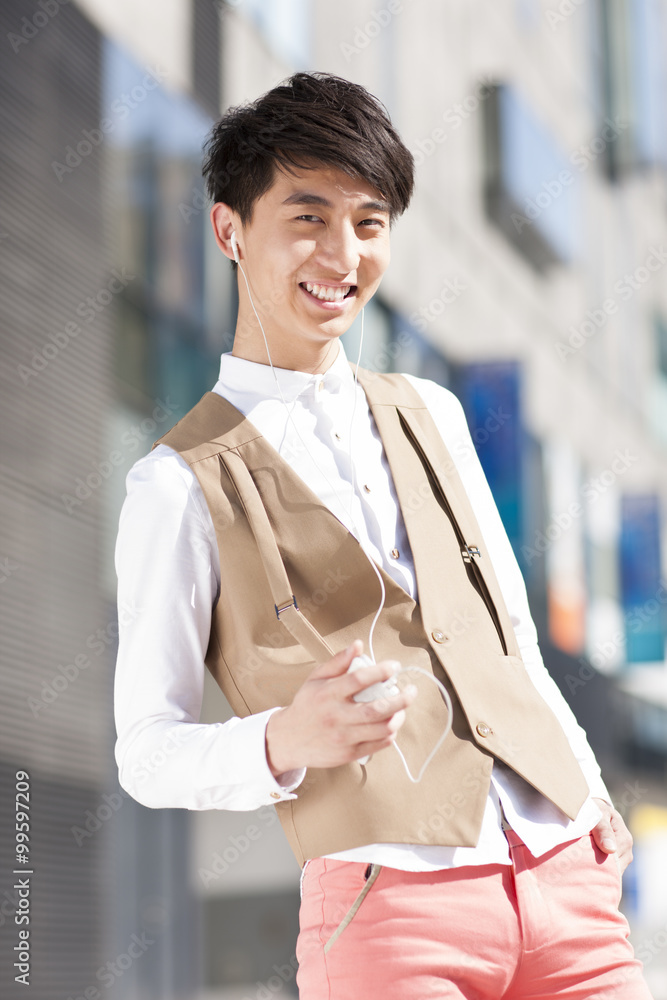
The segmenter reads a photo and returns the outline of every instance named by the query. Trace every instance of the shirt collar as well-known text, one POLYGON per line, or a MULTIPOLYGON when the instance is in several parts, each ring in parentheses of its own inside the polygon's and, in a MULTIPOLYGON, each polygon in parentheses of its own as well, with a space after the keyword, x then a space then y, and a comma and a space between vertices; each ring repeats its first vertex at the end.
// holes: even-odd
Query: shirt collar
MULTIPOLYGON (((275 372, 284 398, 286 402, 325 391, 331 393, 338 393, 345 388, 352 388, 354 380, 354 375, 347 359, 343 345, 339 339, 336 359, 324 373, 309 373, 275 367, 275 372)), ((228 392, 235 395, 241 393, 247 397, 252 397, 255 402, 268 398, 280 398, 271 366, 254 362, 235 356, 230 351, 221 355, 217 390, 224 394, 228 392)))

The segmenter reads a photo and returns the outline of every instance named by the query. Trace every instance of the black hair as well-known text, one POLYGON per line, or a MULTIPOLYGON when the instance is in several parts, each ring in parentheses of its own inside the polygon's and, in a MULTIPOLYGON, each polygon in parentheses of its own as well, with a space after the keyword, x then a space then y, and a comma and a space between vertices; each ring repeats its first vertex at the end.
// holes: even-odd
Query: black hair
POLYGON ((337 168, 353 177, 362 179, 377 190, 390 207, 390 223, 407 209, 414 187, 414 159, 393 126, 385 106, 362 86, 337 76, 320 72, 297 72, 253 102, 229 108, 211 130, 205 142, 203 172, 209 196, 215 202, 224 202, 237 212, 244 226, 251 221, 255 202, 273 185, 276 167, 288 171, 292 168, 310 169, 323 165, 337 168))

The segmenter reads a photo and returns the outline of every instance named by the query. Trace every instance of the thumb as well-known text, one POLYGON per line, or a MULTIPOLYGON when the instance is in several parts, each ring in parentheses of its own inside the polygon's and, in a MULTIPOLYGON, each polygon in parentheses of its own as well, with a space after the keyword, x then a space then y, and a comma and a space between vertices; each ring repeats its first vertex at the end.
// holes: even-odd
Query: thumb
POLYGON ((611 853, 615 852, 617 848, 616 839, 611 825, 606 818, 598 823, 593 832, 595 841, 601 849, 607 853, 611 853))
POLYGON ((362 641, 357 639, 352 642, 347 648, 336 654, 329 660, 316 666, 309 677, 313 679, 324 679, 339 676, 346 673, 354 657, 361 654, 363 647, 362 641))

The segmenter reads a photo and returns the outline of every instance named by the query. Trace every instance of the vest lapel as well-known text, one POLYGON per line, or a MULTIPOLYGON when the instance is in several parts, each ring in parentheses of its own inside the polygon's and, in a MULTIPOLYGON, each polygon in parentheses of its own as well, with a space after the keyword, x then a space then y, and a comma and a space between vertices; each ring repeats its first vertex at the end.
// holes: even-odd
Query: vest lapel
MULTIPOLYGON (((414 557, 421 605, 428 594, 434 599, 448 583, 442 579, 442 567, 458 567, 461 562, 468 563, 468 576, 482 597, 508 655, 520 656, 518 644, 499 585, 468 498, 450 454, 422 400, 407 382, 401 378, 403 391, 399 396, 395 386, 388 401, 386 383, 381 383, 360 370, 359 381, 363 386, 383 442, 396 487, 414 557), (453 531, 435 530, 433 518, 428 516, 425 508, 432 504, 434 497, 449 519, 453 531), (468 555, 466 548, 479 551, 479 555, 468 555), (395 401, 402 397, 402 406, 395 401)), ((424 607, 424 620, 437 621, 441 613, 430 616, 424 607)))

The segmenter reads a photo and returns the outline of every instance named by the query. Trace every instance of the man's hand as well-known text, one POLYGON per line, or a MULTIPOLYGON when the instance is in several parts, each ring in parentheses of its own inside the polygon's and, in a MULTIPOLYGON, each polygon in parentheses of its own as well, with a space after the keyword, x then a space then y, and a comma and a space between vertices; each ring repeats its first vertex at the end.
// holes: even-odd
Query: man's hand
POLYGON ((603 817, 592 831, 593 838, 602 851, 609 854, 617 851, 621 872, 630 864, 633 858, 632 847, 632 837, 620 814, 603 799, 595 798, 594 800, 602 812, 603 817))
POLYGON ((276 712, 269 719, 266 730, 267 763, 275 777, 289 771, 311 766, 321 768, 336 767, 385 748, 391 744, 405 719, 405 711, 417 694, 417 688, 410 684, 396 697, 363 703, 352 700, 355 694, 375 683, 388 680, 398 667, 395 661, 385 661, 348 673, 349 664, 362 650, 362 641, 356 640, 350 647, 314 669, 295 695, 291 705, 276 712))

